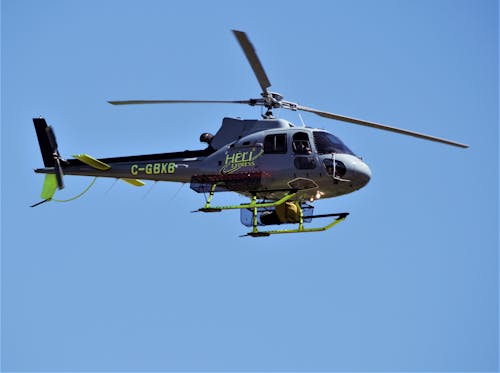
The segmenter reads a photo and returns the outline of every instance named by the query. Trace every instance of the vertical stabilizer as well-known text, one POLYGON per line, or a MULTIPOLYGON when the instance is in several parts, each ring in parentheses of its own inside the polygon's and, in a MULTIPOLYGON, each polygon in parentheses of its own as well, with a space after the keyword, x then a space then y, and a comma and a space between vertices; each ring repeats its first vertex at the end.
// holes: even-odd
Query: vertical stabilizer
POLYGON ((48 139, 47 130, 48 126, 44 118, 33 118, 33 120, 38 140, 43 161, 45 167, 54 167, 55 162, 49 138, 48 139))

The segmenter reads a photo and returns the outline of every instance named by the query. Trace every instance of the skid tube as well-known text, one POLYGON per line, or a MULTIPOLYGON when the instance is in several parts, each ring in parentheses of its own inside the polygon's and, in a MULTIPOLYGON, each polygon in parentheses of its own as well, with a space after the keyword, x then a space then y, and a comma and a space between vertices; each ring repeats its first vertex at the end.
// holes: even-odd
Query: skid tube
POLYGON ((267 237, 271 235, 282 234, 299 233, 318 232, 325 231, 330 229, 339 223, 345 220, 349 213, 336 213, 326 214, 314 216, 309 216, 308 219, 320 218, 333 217, 337 217, 332 222, 327 225, 321 227, 305 228, 303 222, 302 211, 300 211, 300 220, 298 224, 298 228, 294 229, 273 230, 263 231, 259 231, 254 223, 252 232, 249 232, 241 237, 251 236, 252 237, 267 237))
POLYGON ((272 202, 257 202, 257 193, 254 193, 250 203, 237 205, 223 206, 218 206, 212 207, 211 203, 216 190, 217 184, 213 184, 205 205, 201 208, 192 212, 219 212, 224 210, 243 209, 251 209, 253 213, 252 231, 240 237, 267 237, 271 235, 297 233, 318 232, 330 229, 339 223, 345 220, 349 213, 336 213, 311 216, 307 218, 319 218, 336 217, 333 221, 327 225, 321 227, 307 228, 304 227, 303 216, 302 208, 299 208, 299 218, 298 227, 295 229, 290 229, 259 231, 258 228, 258 208, 276 207, 281 205, 291 199, 297 194, 297 190, 289 190, 287 194, 279 200, 272 202))

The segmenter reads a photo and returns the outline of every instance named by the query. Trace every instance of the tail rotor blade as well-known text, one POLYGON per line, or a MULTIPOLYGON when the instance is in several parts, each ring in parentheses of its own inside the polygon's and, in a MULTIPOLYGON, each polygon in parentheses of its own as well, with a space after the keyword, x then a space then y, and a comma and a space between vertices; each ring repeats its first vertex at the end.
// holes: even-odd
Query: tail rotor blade
POLYGON ((51 126, 47 126, 46 131, 49 142, 53 153, 58 153, 58 147, 56 139, 55 134, 52 127, 51 126))
POLYGON ((60 162, 60 160, 59 158, 55 158, 55 166, 54 166, 57 183, 58 187, 60 190, 64 188, 63 177, 64 176, 60 162))
POLYGON ((54 163, 54 169, 57 182, 58 189, 64 189, 63 177, 64 176, 61 165, 61 158, 59 153, 56 139, 55 134, 51 126, 47 126, 46 131, 53 155, 54 163))

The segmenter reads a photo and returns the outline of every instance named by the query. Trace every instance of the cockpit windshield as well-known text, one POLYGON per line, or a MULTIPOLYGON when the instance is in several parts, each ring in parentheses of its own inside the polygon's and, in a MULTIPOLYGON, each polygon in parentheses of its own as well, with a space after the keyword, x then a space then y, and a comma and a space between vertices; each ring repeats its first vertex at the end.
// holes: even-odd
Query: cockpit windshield
POLYGON ((327 132, 319 131, 314 131, 313 134, 314 140, 316 147, 317 152, 320 154, 337 153, 355 155, 340 139, 333 135, 327 132))

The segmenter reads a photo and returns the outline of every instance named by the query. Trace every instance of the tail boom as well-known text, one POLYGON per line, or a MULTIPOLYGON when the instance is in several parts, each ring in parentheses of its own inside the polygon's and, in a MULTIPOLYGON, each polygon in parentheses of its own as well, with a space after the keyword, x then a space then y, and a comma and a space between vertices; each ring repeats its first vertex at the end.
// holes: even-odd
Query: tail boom
MULTIPOLYGON (((63 168, 65 175, 88 176, 113 178, 137 180, 149 180, 179 182, 190 182, 192 176, 200 171, 200 164, 203 159, 193 158, 172 158, 168 155, 178 153, 166 153, 162 154, 155 154, 148 156, 143 155, 117 158, 105 158, 99 159, 93 158, 87 155, 78 155, 77 158, 66 160, 63 168)), ((55 167, 47 167, 43 168, 35 169, 35 173, 50 174, 55 174, 55 167)))

